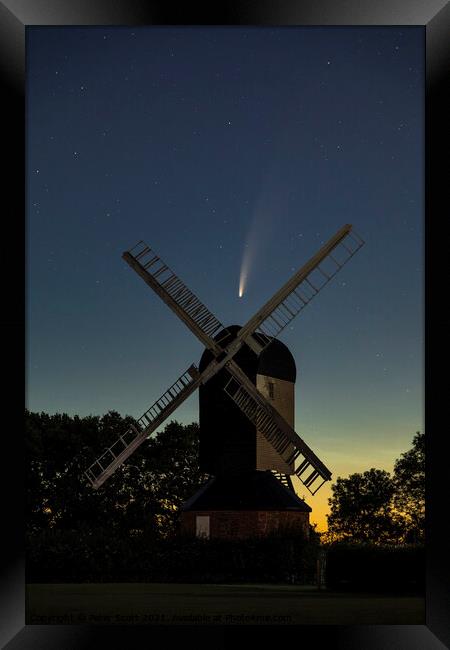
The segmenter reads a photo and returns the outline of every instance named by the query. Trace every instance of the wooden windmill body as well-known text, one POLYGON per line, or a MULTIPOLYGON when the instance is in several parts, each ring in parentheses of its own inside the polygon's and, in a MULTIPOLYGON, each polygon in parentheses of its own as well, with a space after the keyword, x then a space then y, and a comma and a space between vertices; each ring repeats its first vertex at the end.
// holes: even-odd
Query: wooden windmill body
MULTIPOLYGON (((288 463, 267 440, 257 423, 248 419, 237 405, 231 404, 224 390, 229 378, 226 371, 222 371, 199 389, 200 453, 199 457, 200 469, 212 477, 196 494, 183 505, 181 515, 182 532, 216 538, 247 537, 266 534, 274 530, 293 528, 307 536, 309 532, 309 515, 311 508, 295 494, 291 478, 295 470, 294 462, 288 463)), ((296 366, 292 354, 281 341, 273 339, 259 356, 245 344, 235 356, 237 364, 265 398, 282 416, 290 426, 294 427, 296 366)), ((226 327, 229 335, 222 345, 231 342, 241 328, 234 325, 226 327)), ((211 353, 205 349, 198 370, 203 371, 211 361, 211 353)))
POLYGON ((278 335, 359 249, 365 242, 353 232, 352 225, 345 225, 243 326, 224 326, 198 299, 166 264, 143 241, 122 255, 125 260, 179 317, 200 340, 205 347, 199 366, 191 365, 163 395, 105 452, 86 470, 85 475, 94 489, 98 489, 117 468, 199 387, 200 397, 200 467, 212 477, 200 491, 184 504, 181 515, 182 528, 187 532, 214 537, 246 536, 266 533, 281 525, 298 525, 307 533, 310 507, 295 494, 290 477, 295 474, 312 495, 331 477, 331 472, 294 430, 294 387, 296 374, 295 361, 286 346, 276 339, 278 335))

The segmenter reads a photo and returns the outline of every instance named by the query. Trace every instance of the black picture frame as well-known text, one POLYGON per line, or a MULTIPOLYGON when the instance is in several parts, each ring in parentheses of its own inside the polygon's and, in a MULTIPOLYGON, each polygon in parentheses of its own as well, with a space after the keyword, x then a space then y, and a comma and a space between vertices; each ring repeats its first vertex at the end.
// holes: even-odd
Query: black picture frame
POLYGON ((2 193, 8 200, 2 222, 2 277, 3 307, 0 322, 4 353, 3 388, 3 512, 0 641, 9 650, 28 648, 49 650, 88 647, 140 647, 145 643, 213 644, 217 648, 232 640, 254 642, 262 636, 269 643, 286 642, 288 638, 308 647, 330 645, 338 650, 405 649, 440 649, 450 646, 450 590, 447 585, 449 560, 445 508, 440 506, 440 495, 446 478, 445 431, 441 429, 437 410, 443 390, 435 379, 430 391, 431 374, 435 375, 431 343, 446 333, 439 330, 440 321, 432 315, 431 289, 442 275, 446 258, 445 244, 437 233, 447 190, 446 166, 439 166, 440 153, 447 153, 445 137, 450 110, 444 95, 450 63, 450 5, 444 0, 392 0, 388 3, 371 0, 272 0, 232 2, 204 7, 199 4, 124 0, 4 0, 0 4, 0 73, 4 114, 4 132, 13 137, 3 140, 3 153, 6 164, 2 193), (181 25, 374 25, 423 26, 426 39, 426 158, 424 168, 426 187, 425 249, 426 273, 426 331, 425 404, 427 440, 427 558, 426 625, 356 626, 230 627, 181 626, 172 628, 144 626, 25 626, 24 511, 23 433, 18 424, 23 416, 24 356, 23 336, 26 317, 21 289, 26 286, 25 205, 25 29, 29 25, 151 25, 181 25))

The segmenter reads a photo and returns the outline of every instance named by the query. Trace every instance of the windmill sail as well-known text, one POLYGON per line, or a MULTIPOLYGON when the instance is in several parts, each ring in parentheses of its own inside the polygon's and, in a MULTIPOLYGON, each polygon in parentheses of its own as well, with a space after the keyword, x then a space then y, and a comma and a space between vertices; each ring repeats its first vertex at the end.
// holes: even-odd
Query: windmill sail
POLYGON ((267 401, 256 388, 251 381, 233 361, 229 361, 226 366, 232 376, 224 388, 226 392, 251 422, 255 424, 274 448, 288 464, 299 460, 299 464, 294 472, 313 496, 327 480, 331 480, 331 473, 309 447, 288 424, 284 419, 267 401))
POLYGON ((85 474, 92 486, 96 489, 102 485, 114 472, 167 418, 180 404, 188 398, 199 385, 201 376, 197 368, 193 363, 177 380, 137 421, 137 427, 132 426, 122 435, 86 470, 85 474))
POLYGON ((94 488, 98 488, 164 421, 201 383, 205 383, 225 366, 232 376, 224 389, 248 418, 253 422, 288 465, 301 460, 294 472, 313 495, 331 477, 331 473, 314 453, 258 390, 232 358, 246 342, 258 355, 331 279, 365 242, 352 231, 351 224, 342 228, 240 329, 236 338, 225 348, 220 345, 231 334, 221 323, 146 243, 141 241, 133 248, 123 253, 122 257, 166 303, 213 354, 214 358, 202 373, 193 364, 137 421, 137 427, 132 426, 87 469, 85 475, 94 488))
POLYGON ((363 245, 364 241, 352 231, 352 226, 348 224, 340 229, 310 260, 293 275, 290 279, 241 329, 238 334, 238 339, 246 342, 255 352, 260 353, 292 320, 311 300, 338 272, 344 265, 363 245), (256 332, 263 335, 263 341, 257 341, 252 335, 256 332))
POLYGON ((123 253, 122 257, 184 322, 206 347, 217 355, 221 353, 222 349, 212 337, 222 329, 226 336, 226 330, 220 322, 161 259, 145 242, 141 241, 129 251, 123 253))

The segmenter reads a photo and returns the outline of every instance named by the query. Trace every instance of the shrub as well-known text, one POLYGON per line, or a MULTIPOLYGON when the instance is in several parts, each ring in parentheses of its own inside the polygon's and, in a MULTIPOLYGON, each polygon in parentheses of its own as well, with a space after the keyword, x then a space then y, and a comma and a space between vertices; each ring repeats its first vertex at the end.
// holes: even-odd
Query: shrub
POLYGON ((126 537, 117 535, 107 530, 84 531, 66 530, 47 530, 29 536, 27 540, 27 559, 26 570, 28 582, 149 582, 234 583, 257 582, 280 583, 311 583, 315 581, 318 544, 315 539, 309 542, 298 536, 285 537, 281 534, 243 540, 206 540, 181 536, 165 538, 156 538, 144 533, 126 537))
POLYGON ((337 542, 329 546, 327 555, 326 576, 326 584, 328 588, 333 590, 417 593, 424 593, 425 583, 425 551, 423 545, 377 545, 366 543, 337 542))

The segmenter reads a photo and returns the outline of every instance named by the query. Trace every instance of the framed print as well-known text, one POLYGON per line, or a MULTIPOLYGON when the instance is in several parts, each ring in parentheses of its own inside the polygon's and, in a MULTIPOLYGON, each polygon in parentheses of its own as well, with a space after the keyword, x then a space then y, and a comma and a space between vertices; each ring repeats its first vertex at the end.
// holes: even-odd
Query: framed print
MULTIPOLYGON (((4 193, 9 201, 3 221, 3 308, 0 322, 6 349, 4 427, 5 513, 2 594, 2 643, 5 648, 115 646, 153 641, 225 644, 237 636, 289 634, 307 644, 332 644, 338 648, 450 648, 448 566, 441 500, 446 471, 444 441, 437 414, 439 388, 431 390, 432 342, 441 338, 429 291, 445 275, 440 227, 446 180, 437 161, 448 133, 444 89, 448 85, 450 9, 443 0, 419 3, 237 2, 207 10, 158 2, 1 1, 0 6, 0 62, 7 133, 4 193), (27 410, 65 413, 64 401, 70 393, 70 418, 109 410, 138 413, 150 395, 163 395, 120 438, 121 447, 100 447, 85 477, 97 489, 136 448, 138 436, 167 409, 167 418, 199 385, 201 418, 221 432, 215 443, 200 436, 201 469, 212 476, 238 464, 242 471, 268 470, 298 479, 297 502, 274 506, 276 489, 259 484, 242 517, 234 509, 248 486, 217 481, 184 496, 183 526, 204 543, 227 530, 252 531, 285 522, 324 529, 330 497, 327 443, 338 474, 362 471, 364 466, 342 460, 352 446, 356 457, 370 449, 369 433, 388 412, 394 423, 381 442, 397 456, 408 447, 396 436, 396 423, 423 421, 426 431, 426 606, 414 624, 407 618, 390 625, 377 622, 350 625, 345 618, 316 625, 278 625, 276 606, 265 624, 240 620, 186 620, 187 625, 145 625, 144 619, 90 620, 75 603, 76 621, 61 617, 25 619, 26 608, 34 607, 25 590, 25 523, 23 516, 27 485, 20 421, 24 383, 27 410), (289 334, 275 357, 247 370, 264 401, 242 375, 229 359, 225 393, 240 407, 244 424, 226 420, 217 392, 208 392, 200 374, 224 360, 213 342, 214 362, 198 353, 198 339, 206 346, 224 326, 229 338, 239 342, 239 327, 253 315, 244 343, 258 356, 282 328, 289 334), (345 277, 325 290, 328 302, 311 314, 310 337, 297 348, 290 331, 292 319, 320 289, 310 274, 318 267, 326 283, 349 261, 345 277), (301 414, 319 444, 296 443, 294 411, 304 408, 293 387, 304 368, 309 372, 311 408, 301 414), (348 409, 354 418, 354 439, 336 424, 342 445, 320 434, 348 409), (132 270, 162 299, 149 314, 143 309, 144 291, 132 270), (350 246, 348 259, 325 261, 341 241, 350 246), (302 451, 310 478, 288 463, 302 451), (180 340, 171 309, 187 325, 186 340, 180 340), (306 277, 312 293, 288 300, 306 277), (263 424, 265 402, 279 429, 263 424), (235 426, 248 432, 253 441, 226 433, 235 426), (368 394, 384 395, 378 409, 369 405, 368 394), (356 433, 356 425, 367 424, 367 441, 356 433), (407 381, 423 369, 423 384, 407 381), (267 510, 260 495, 272 490, 267 510), (399 360, 394 374, 385 358, 399 360), (341 348, 340 332, 352 333, 341 348), (311 512, 308 490, 316 500, 311 512)), ((182 417, 187 426, 198 414, 187 400, 182 417)), ((173 516, 168 512, 154 514, 155 526, 173 516)), ((382 464, 382 452, 366 466, 382 464)), ((231 342, 222 343, 229 357, 231 342)))

